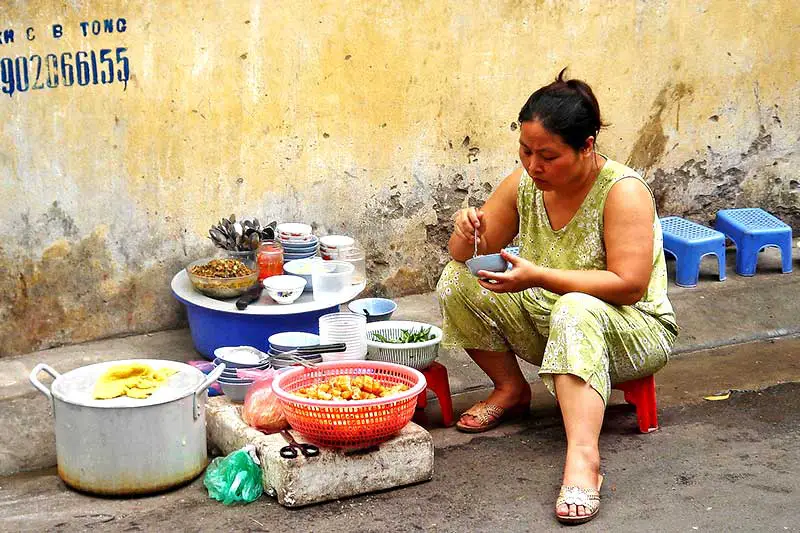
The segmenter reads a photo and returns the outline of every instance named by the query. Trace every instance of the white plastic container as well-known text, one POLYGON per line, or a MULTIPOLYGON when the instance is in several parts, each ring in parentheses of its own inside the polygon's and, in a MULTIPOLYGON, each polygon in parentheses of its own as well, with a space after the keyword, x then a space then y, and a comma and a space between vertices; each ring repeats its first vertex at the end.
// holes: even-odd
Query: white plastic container
POLYGON ((338 353, 322 354, 324 361, 351 360, 365 360, 367 352, 366 331, 366 316, 351 313, 330 313, 319 318, 320 344, 329 344, 343 342, 347 345, 346 351, 338 353))
POLYGON ((349 288, 352 283, 352 279, 355 268, 353 264, 343 261, 328 261, 326 262, 316 262, 312 264, 312 283, 313 297, 315 301, 331 299, 336 299, 342 291, 349 288))

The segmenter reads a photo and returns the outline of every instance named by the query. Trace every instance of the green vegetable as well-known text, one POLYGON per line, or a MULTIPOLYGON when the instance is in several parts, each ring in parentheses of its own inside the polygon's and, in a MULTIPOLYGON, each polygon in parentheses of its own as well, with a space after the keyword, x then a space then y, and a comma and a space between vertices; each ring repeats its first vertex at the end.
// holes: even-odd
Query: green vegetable
POLYGON ((396 339, 388 338, 381 334, 376 332, 372 333, 373 340, 384 343, 399 344, 403 344, 423 342, 434 339, 435 335, 430 333, 431 327, 426 328, 422 328, 418 331, 402 329, 400 332, 400 336, 396 339))

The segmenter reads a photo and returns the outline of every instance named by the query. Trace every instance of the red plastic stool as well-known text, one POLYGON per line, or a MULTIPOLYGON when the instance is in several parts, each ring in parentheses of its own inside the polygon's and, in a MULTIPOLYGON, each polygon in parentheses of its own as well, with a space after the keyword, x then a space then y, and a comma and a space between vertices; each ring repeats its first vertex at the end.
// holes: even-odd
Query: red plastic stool
POLYGON ((624 392, 624 398, 626 402, 635 406, 637 415, 640 432, 647 433, 654 431, 658 428, 656 399, 654 378, 651 374, 651 376, 613 385, 612 388, 620 390, 624 392))
POLYGON ((447 370, 445 366, 437 362, 433 362, 429 367, 421 371, 427 382, 427 389, 418 396, 417 405, 418 408, 424 408, 427 404, 427 390, 430 390, 435 394, 439 402, 444 425, 449 426, 453 425, 453 410, 447 370))

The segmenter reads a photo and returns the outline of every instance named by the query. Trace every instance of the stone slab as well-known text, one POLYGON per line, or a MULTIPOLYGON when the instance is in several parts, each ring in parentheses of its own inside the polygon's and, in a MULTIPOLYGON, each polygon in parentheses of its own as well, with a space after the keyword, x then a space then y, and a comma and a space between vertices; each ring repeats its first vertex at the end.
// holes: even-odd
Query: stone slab
MULTIPOLYGON (((434 450, 431 434, 417 424, 410 423, 394 438, 369 451, 353 454, 330 448, 322 448, 320 455, 313 458, 284 459, 279 456, 279 449, 288 444, 280 434, 265 435, 247 425, 240 417, 241 405, 233 404, 223 396, 209 399, 206 411, 209 442, 223 454, 228 454, 248 444, 254 444, 261 463, 265 491, 285 507, 298 507, 431 480, 433 474, 434 450)), ((298 442, 305 442, 301 435, 293 431, 293 435, 298 442)))

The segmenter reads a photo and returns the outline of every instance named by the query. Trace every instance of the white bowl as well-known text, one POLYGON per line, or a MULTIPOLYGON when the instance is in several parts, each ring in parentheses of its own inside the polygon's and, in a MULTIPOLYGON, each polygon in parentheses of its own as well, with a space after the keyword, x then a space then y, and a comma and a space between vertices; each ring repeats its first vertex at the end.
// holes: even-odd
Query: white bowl
POLYGON ((355 241, 352 237, 341 235, 328 235, 319 238, 320 246, 328 250, 334 250, 351 247, 354 245, 355 241))
POLYGON ((312 232, 312 228, 310 225, 302 223, 282 223, 278 225, 276 229, 279 234, 284 234, 291 237, 304 237, 310 235, 312 232))
POLYGON ((305 288, 306 280, 302 277, 290 275, 278 275, 265 278, 262 283, 269 296, 279 304, 290 304, 299 298, 305 288))
POLYGON ((268 355, 261 351, 251 346, 230 346, 228 347, 220 347, 214 350, 215 357, 226 363, 228 367, 235 368, 242 368, 260 365, 268 360, 268 355))

